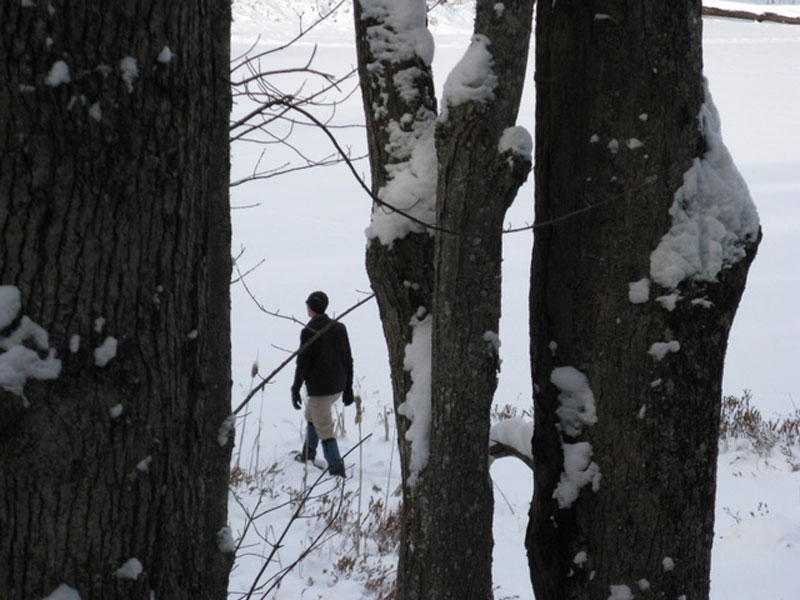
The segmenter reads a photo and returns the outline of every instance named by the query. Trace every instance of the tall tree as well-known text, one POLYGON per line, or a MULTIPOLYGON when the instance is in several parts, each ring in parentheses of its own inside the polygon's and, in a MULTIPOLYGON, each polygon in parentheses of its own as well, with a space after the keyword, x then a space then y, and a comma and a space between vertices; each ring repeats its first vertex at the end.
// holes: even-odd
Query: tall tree
POLYGON ((370 153, 375 201, 367 257, 368 271, 377 296, 389 348, 402 461, 404 504, 398 576, 398 598, 491 598, 492 498, 488 469, 489 412, 497 380, 499 338, 501 234, 504 214, 530 170, 531 136, 515 125, 523 83, 531 27, 533 1, 508 5, 479 1, 476 6, 475 35, 463 58, 446 81, 441 114, 437 117, 430 66, 433 50, 423 1, 359 0, 355 2, 356 33, 370 153), (466 557, 454 561, 454 548, 466 557))
POLYGON ((134 0, 57 2, 8 0, 2 3, 0 69, 5 75, 0 94, 0 385, 0 594, 9 599, 41 598, 61 587, 75 589, 83 600, 121 598, 224 599, 231 556, 224 551, 230 443, 225 425, 230 411, 230 353, 229 318, 230 234, 228 196, 229 42, 230 4, 215 0, 180 3, 134 0))
POLYGON ((728 334, 760 236, 757 216, 746 188, 721 141, 718 116, 702 79, 700 1, 667 2, 622 0, 605 4, 601 13, 583 2, 539 2, 537 12, 536 216, 538 221, 533 254, 531 304, 532 365, 535 388, 535 490, 527 539, 532 578, 537 600, 630 598, 643 592, 665 598, 708 598, 721 380, 728 334))

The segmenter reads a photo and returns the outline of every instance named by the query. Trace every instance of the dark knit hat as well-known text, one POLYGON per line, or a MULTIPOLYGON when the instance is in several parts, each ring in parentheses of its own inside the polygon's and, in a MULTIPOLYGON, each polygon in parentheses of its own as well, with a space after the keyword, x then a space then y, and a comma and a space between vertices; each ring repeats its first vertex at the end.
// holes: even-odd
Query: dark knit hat
POLYGON ((321 291, 313 291, 305 302, 313 312, 317 314, 324 314, 329 302, 327 295, 321 291))

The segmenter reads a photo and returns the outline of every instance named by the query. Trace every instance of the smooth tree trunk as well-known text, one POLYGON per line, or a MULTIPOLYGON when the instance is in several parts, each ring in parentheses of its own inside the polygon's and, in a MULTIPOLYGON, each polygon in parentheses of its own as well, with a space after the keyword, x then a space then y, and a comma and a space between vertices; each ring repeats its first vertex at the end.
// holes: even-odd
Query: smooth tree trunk
POLYGON ((491 576, 493 504, 488 469, 489 413, 498 370, 501 238, 503 216, 530 169, 530 154, 517 148, 498 149, 505 129, 514 126, 522 88, 531 24, 532 1, 503 9, 485 1, 477 4, 476 32, 487 37, 497 79, 493 94, 472 102, 454 101, 446 121, 438 121, 428 50, 429 37, 424 18, 424 2, 354 2, 360 78, 365 110, 375 204, 366 264, 378 302, 389 350, 403 479, 403 508, 397 590, 399 599, 492 598, 491 576), (418 336, 430 335, 431 320, 433 329, 429 360, 433 372, 428 412, 407 408, 420 399, 418 374, 408 360, 423 346, 418 336), (380 204, 385 201, 434 227, 406 223, 399 235, 385 236, 389 208, 380 204), (428 433, 420 432, 420 421, 433 418, 428 433), (430 458, 420 460, 422 442, 430 458))
POLYGON ((22 388, 9 385, 6 370, 0 392, 0 597, 11 600, 43 598, 65 585, 84 600, 123 598, 224 599, 232 556, 219 547, 226 522, 228 468, 231 444, 221 427, 230 413, 230 351, 229 318, 230 244, 227 131, 230 100, 228 80, 230 5, 225 2, 168 3, 142 0, 68 3, 6 0, 2 5, 0 69, 5 75, 0 95, 0 277, 5 296, 17 294, 22 303, 0 333, 0 365, 8 367, 13 352, 35 351, 42 361, 62 361, 56 379, 29 377, 22 388), (32 320, 48 334, 19 339, 32 320))
MULTIPOLYGON (((536 230, 533 256, 531 302, 531 343, 535 409, 534 438, 535 490, 526 539, 536 600, 648 597, 708 599, 722 370, 728 334, 757 245, 758 227, 736 241, 743 256, 726 264, 714 277, 686 277, 671 287, 652 280, 651 255, 674 224, 670 211, 687 172, 710 148, 711 138, 699 130, 704 91, 702 76, 700 2, 695 0, 673 3, 621 0, 596 9, 579 2, 539 2, 537 16, 536 230), (570 404, 579 424, 570 428, 570 404)), ((691 203, 678 207, 692 213, 691 203)))

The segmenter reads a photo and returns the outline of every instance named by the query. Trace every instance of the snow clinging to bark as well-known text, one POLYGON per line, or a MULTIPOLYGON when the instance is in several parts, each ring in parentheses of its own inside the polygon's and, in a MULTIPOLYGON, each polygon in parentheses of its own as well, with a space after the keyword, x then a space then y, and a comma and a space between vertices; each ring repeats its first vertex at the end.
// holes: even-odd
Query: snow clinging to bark
POLYGON ((594 425, 597 421, 595 401, 587 379, 585 375, 573 367, 567 366, 555 368, 551 375, 551 381, 560 391, 558 398, 560 405, 556 411, 559 418, 559 428, 565 434, 574 437, 580 435, 584 425, 594 425))
POLYGON ((447 121, 449 114, 449 108, 469 102, 485 102, 494 99, 494 90, 498 84, 498 79, 493 70, 493 58, 489 50, 491 42, 487 36, 476 34, 471 37, 471 42, 464 55, 449 74, 444 85, 440 121, 447 121))
POLYGON ((135 58, 128 56, 121 59, 119 65, 121 73, 121 77, 126 86, 127 92, 132 93, 133 91, 133 82, 138 77, 139 73, 137 61, 135 58))
MULTIPOLYGON (((362 8, 362 20, 374 19, 378 24, 367 27, 367 39, 372 54, 379 61, 386 61, 394 63, 410 60, 416 55, 429 67, 432 63, 434 51, 433 37, 427 27, 427 9, 425 0, 359 0, 362 8)), ((376 68, 372 64, 368 68, 376 68)))
POLYGON ((634 596, 629 586, 622 584, 618 585, 609 585, 610 595, 608 600, 633 600, 634 596))
MULTIPOLYGON (((595 400, 585 375, 572 366, 554 368, 550 380, 560 391, 558 398, 560 405, 556 412, 559 418, 558 428, 562 435, 575 437, 581 434, 584 426, 590 426, 597 422, 595 400)), ((562 449, 564 457, 564 469, 553 495, 562 509, 570 508, 579 495, 580 489, 590 483, 594 492, 599 489, 601 475, 599 466, 592 461, 593 449, 589 442, 568 443, 562 440, 562 449)))
POLYGON ((45 84, 52 87, 56 87, 64 83, 69 83, 71 80, 68 64, 61 59, 53 64, 45 80, 45 84))
POLYGON ((695 158, 692 165, 683 177, 683 184, 675 193, 674 202, 669 212, 673 219, 670 231, 662 237, 658 246, 650 255, 650 274, 653 281, 666 288, 673 289, 686 279, 714 281, 721 270, 741 260, 745 255, 744 245, 756 239, 759 226, 759 217, 746 185, 722 140, 719 114, 712 100, 706 79, 705 84, 705 101, 698 116, 698 126, 706 141, 707 151, 701 158, 695 158))
MULTIPOLYGON (((437 179, 437 161, 434 136, 435 114, 424 108, 420 108, 415 118, 408 114, 410 129, 393 120, 387 124, 389 139, 386 149, 394 160, 386 165, 387 181, 377 194, 382 201, 426 223, 434 224, 435 220, 435 199, 437 179)), ((411 232, 424 232, 427 228, 386 207, 375 205, 372 214, 371 223, 366 232, 368 239, 378 238, 383 245, 391 246, 395 240, 401 239, 411 232)))
POLYGON ((165 64, 169 63, 172 59, 174 55, 172 51, 169 46, 165 45, 160 52, 156 60, 160 63, 165 64))
POLYGON ((628 284, 629 288, 628 296, 630 302, 635 304, 646 303, 649 299, 650 280, 646 278, 628 284))
POLYGON ((652 344, 648 352, 656 361, 660 361, 669 353, 677 353, 680 349, 680 343, 676 339, 669 342, 657 342, 652 344))
POLYGON ((81 600, 81 597, 77 590, 65 584, 61 584, 50 594, 41 600, 81 600))
POLYGON ((229 415, 222 423, 218 431, 217 440, 220 447, 226 446, 235 432, 235 415, 229 415))
POLYGON ((21 295, 19 289, 14 286, 5 285, 0 287, 0 331, 9 326, 17 316, 21 308, 21 295))
POLYGON ((498 353, 501 346, 501 341, 498 334, 493 331, 487 331, 483 334, 482 339, 493 349, 494 353, 498 353))
POLYGON ((398 408, 398 412, 410 420, 411 424, 405 435, 406 439, 411 443, 410 471, 409 486, 415 486, 420 473, 427 464, 429 457, 430 430, 431 426, 431 350, 432 320, 430 316, 426 316, 421 319, 414 317, 411 324, 413 330, 411 343, 405 347, 404 369, 410 373, 412 384, 405 401, 398 408))
POLYGON ((218 549, 224 553, 231 553, 236 551, 236 544, 232 535, 232 531, 230 526, 223 526, 217 533, 218 549))
POLYGON ((101 367, 105 367, 116 355, 118 344, 117 339, 111 336, 107 336, 101 345, 94 350, 94 361, 96 366, 101 367))
POLYGON ((100 102, 96 102, 89 106, 88 115, 93 119, 98 122, 102 121, 102 107, 100 102))
MULTIPOLYGON (((54 379, 59 376, 61 369, 61 361, 56 358, 55 349, 49 347, 49 337, 47 332, 27 316, 23 316, 13 331, 7 337, 0 334, 0 387, 8 391, 24 398, 24 386, 27 379, 54 379), (27 341, 39 350, 47 352, 47 357, 41 358, 39 352, 23 344, 27 341)), ((20 290, 14 286, 2 285, 0 289, 0 331, 8 328, 17 318, 22 306, 20 290)))
POLYGON ((674 310, 678 302, 681 298, 680 294, 674 291, 674 293, 656 297, 656 301, 662 305, 666 310, 670 312, 674 310))
POLYGON ((129 558, 120 568, 115 571, 114 576, 121 579, 129 579, 136 580, 143 571, 143 564, 136 558, 129 558))
MULTIPOLYGON (((404 114, 400 120, 392 119, 385 125, 390 138, 385 150, 389 155, 386 167, 386 183, 377 193, 379 199, 390 206, 374 205, 371 222, 365 233, 369 240, 376 239, 387 246, 413 232, 424 232, 427 228, 420 223, 434 223, 437 164, 434 137, 436 114, 428 108, 419 105, 414 114, 404 114), (415 222, 394 211, 391 206, 421 222, 415 222)), ((412 105, 418 100, 419 90, 417 81, 428 76, 420 66, 431 67, 434 50, 433 38, 427 27, 427 10, 425 0, 359 0, 362 10, 361 19, 368 22, 365 36, 374 60, 366 66, 386 99, 389 90, 394 90, 403 101, 412 105), (396 71, 390 81, 385 72, 387 63, 406 67, 396 71)), ((377 102, 372 108, 377 119, 386 115, 386 108, 377 102)))
POLYGON ((570 508, 579 495, 580 489, 591 483, 593 491, 599 490, 601 474, 598 465, 591 461, 593 451, 590 442, 578 442, 576 443, 562 443, 562 448, 564 455, 564 468, 557 486, 553 494, 561 509, 570 508))

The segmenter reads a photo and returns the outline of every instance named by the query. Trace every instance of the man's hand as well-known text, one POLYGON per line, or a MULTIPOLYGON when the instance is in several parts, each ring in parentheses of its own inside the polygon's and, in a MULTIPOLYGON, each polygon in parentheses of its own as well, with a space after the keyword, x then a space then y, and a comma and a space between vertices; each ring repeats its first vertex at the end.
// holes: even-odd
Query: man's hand
POLYGON ((344 405, 347 406, 351 405, 353 403, 354 399, 353 393, 352 389, 348 389, 343 392, 342 400, 344 405))
POLYGON ((292 389, 291 392, 292 404, 297 411, 301 409, 302 402, 299 390, 292 389))

